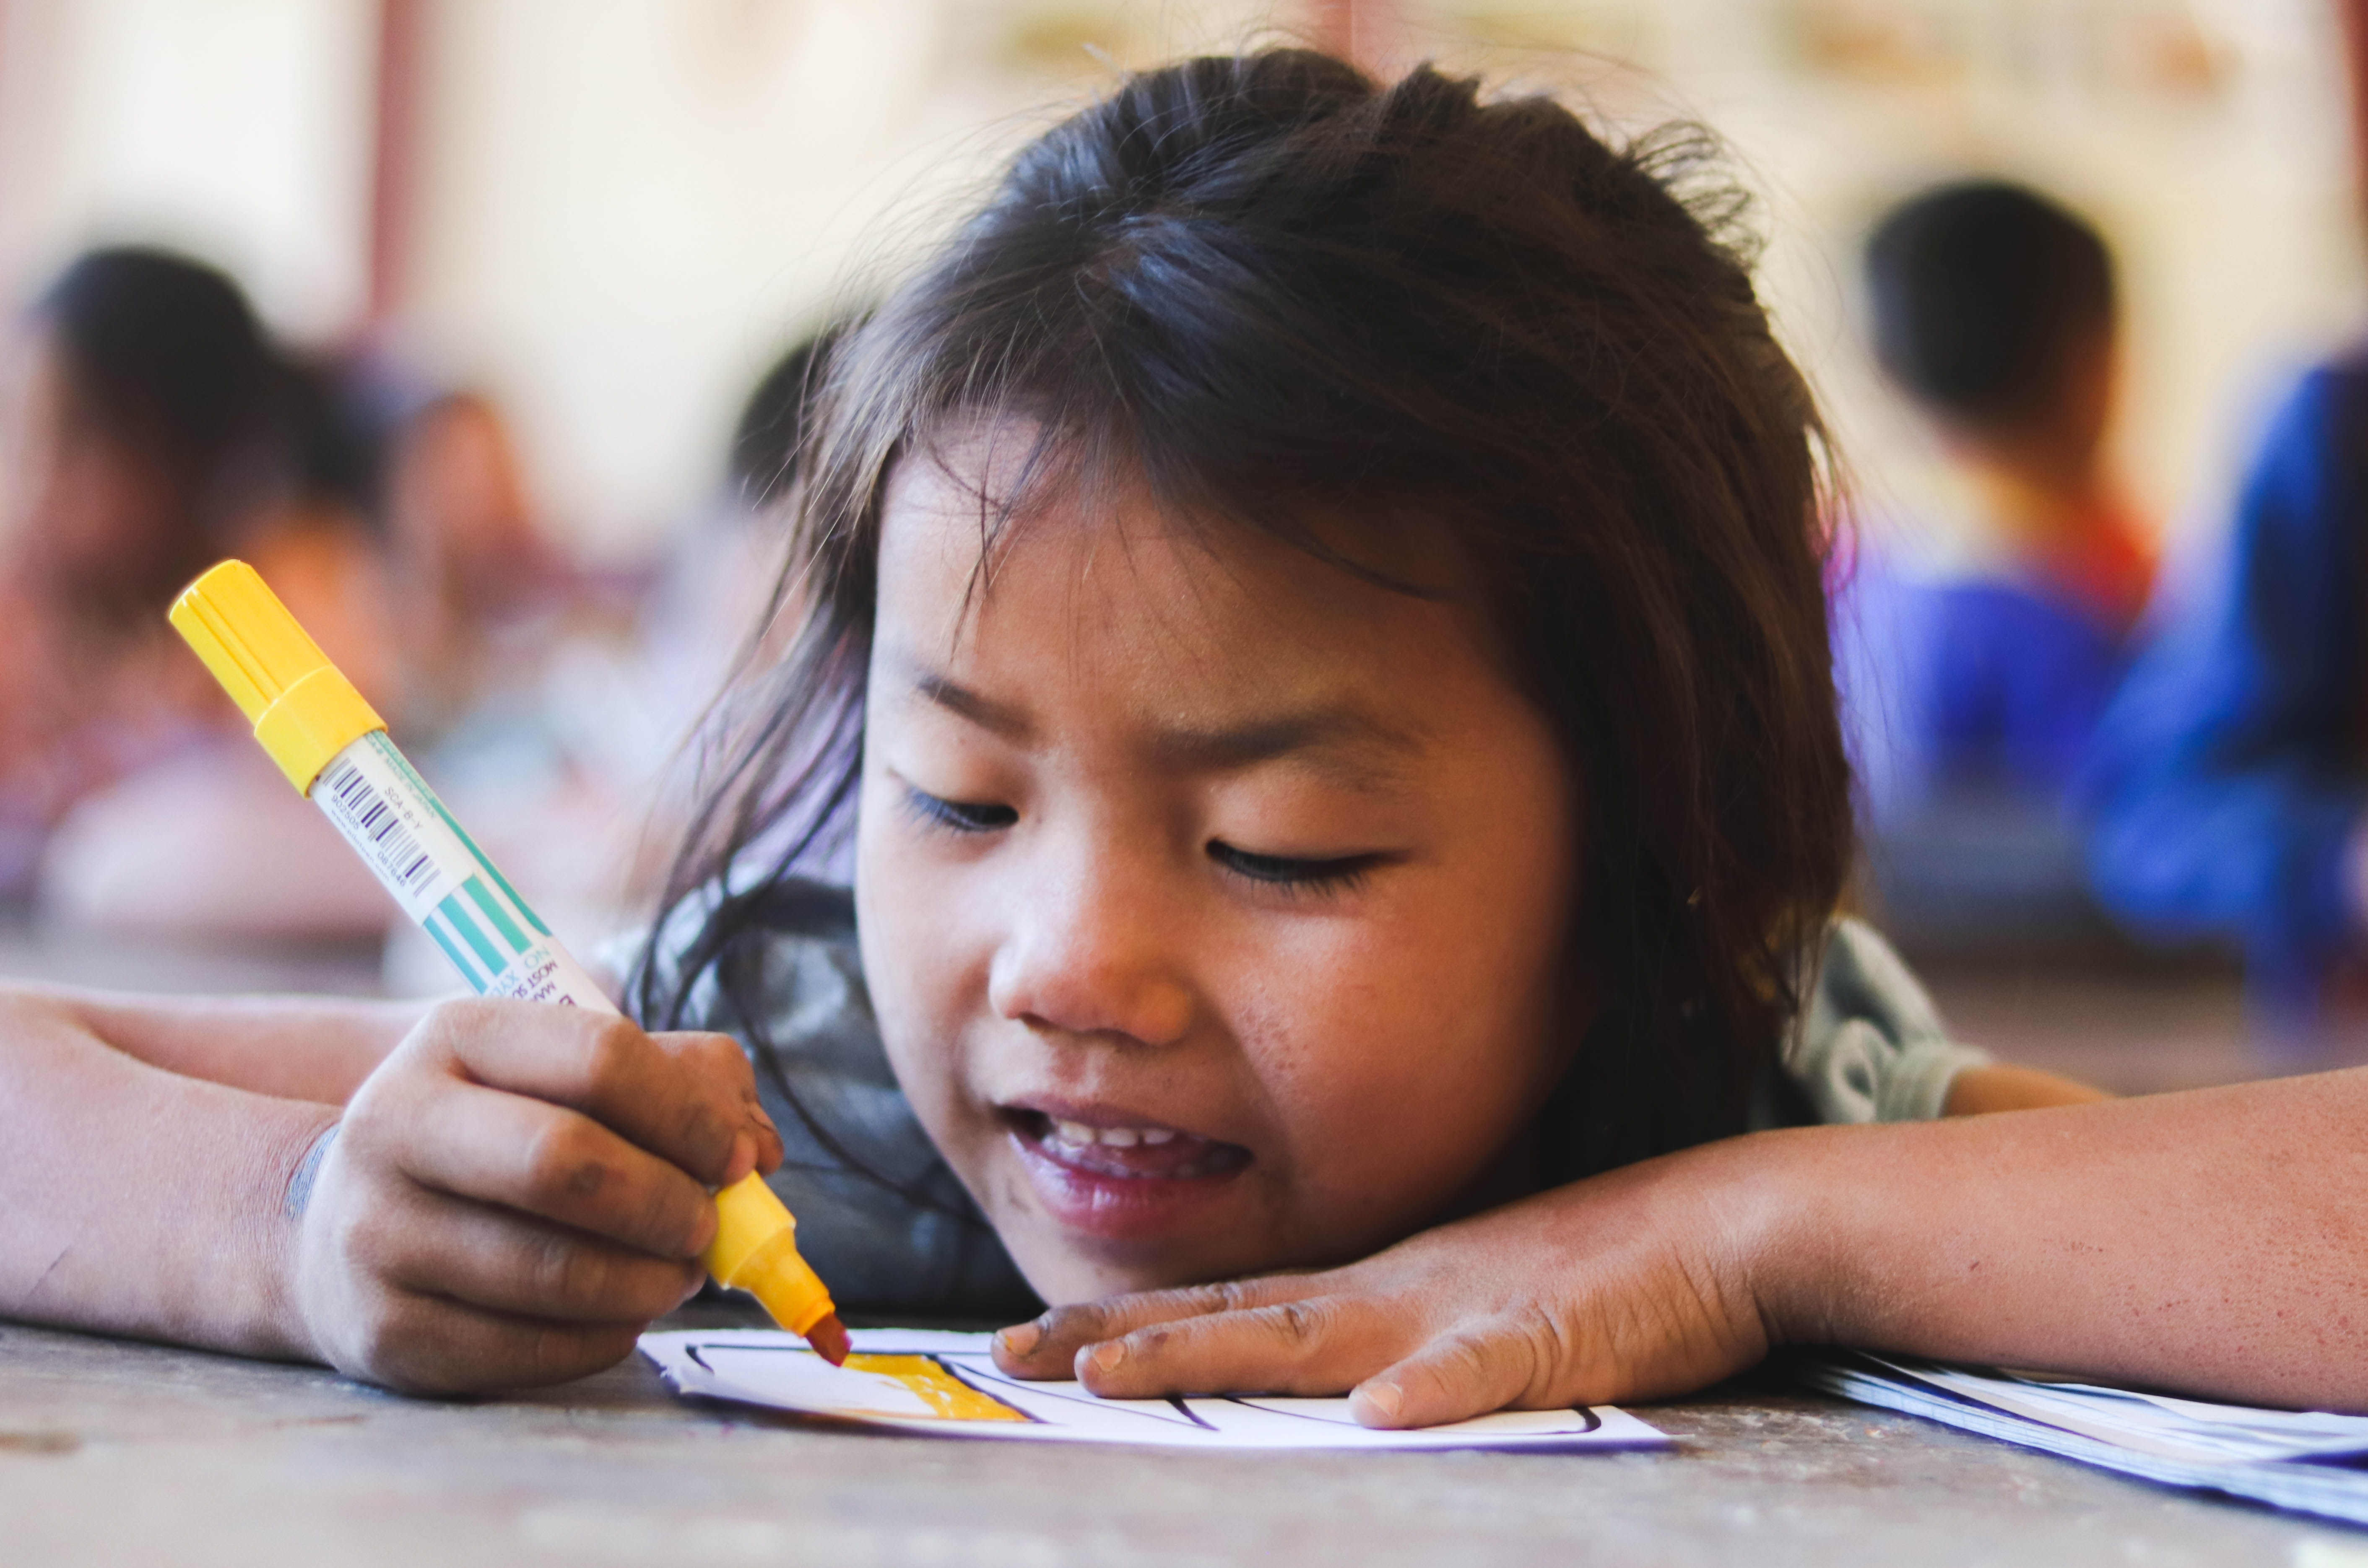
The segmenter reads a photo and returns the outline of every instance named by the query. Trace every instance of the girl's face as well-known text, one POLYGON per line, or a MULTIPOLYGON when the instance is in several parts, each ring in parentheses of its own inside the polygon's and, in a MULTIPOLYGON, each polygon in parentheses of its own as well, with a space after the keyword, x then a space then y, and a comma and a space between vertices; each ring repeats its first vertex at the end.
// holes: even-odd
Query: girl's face
MULTIPOLYGON (((884 507, 856 866, 862 956, 889 1056, 916 1111, 1039 1292, 1053 1302, 1352 1258, 1395 1240, 1505 1177, 1531 1118, 1565 1065, 1577 998, 1563 971, 1576 890, 1574 783, 1542 715, 1514 688, 1466 596, 1417 599, 1240 528, 1190 529, 1139 498, 1057 501, 1013 530, 979 574, 980 490, 993 463, 980 440, 899 466, 884 507)), ((1411 551, 1383 563, 1398 574, 1457 585, 1438 554, 1411 551)))

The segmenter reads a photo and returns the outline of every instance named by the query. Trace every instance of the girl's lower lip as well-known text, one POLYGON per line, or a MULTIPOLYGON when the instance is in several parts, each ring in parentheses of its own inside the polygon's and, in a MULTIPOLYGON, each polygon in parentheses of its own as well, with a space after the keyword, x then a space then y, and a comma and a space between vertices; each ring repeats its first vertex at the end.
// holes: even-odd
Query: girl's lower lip
POLYGON ((1180 1176, 1110 1175, 1065 1161, 1029 1126, 1012 1127, 1008 1137, 1049 1215, 1066 1229, 1110 1241, 1146 1240, 1169 1233, 1217 1201, 1249 1163, 1247 1159, 1214 1172, 1180 1176))

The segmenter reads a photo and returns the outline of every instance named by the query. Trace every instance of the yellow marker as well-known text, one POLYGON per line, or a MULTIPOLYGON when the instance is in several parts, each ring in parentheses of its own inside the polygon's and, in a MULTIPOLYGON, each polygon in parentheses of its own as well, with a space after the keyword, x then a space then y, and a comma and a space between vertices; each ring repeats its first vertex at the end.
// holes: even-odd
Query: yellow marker
MULTIPOLYGON (((389 739, 382 720, 324 655, 250 565, 232 560, 214 566, 183 592, 169 614, 173 623, 249 719, 256 738, 299 791, 314 801, 410 917, 423 926, 477 993, 615 1012, 606 996, 454 820, 389 739)), ((825 1287, 795 1249, 793 1218, 760 1178, 753 1175, 716 1195, 720 1229, 701 1259, 718 1282, 755 1294, 775 1319, 837 1364, 848 1346, 825 1287)))

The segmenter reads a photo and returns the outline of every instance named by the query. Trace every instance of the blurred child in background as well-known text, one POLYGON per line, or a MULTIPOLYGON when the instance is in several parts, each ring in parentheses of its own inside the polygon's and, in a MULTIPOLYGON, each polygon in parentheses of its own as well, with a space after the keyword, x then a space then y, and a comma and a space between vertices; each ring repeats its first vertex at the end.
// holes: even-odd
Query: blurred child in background
POLYGON ((208 564, 231 554, 249 559, 490 840, 560 906, 620 897, 628 830, 647 803, 580 744, 602 721, 552 679, 576 643, 629 642, 631 603, 604 607, 541 538, 508 426, 487 396, 434 388, 382 355, 365 352, 300 358, 274 346, 233 283, 213 268, 158 251, 97 251, 73 266, 31 313, 19 380, 6 590, 23 606, 4 632, 20 642, 0 702, 0 789, 17 889, 51 925, 121 934, 276 940, 375 937, 389 927, 390 905, 350 852, 272 767, 163 619, 174 594, 208 564))
POLYGON ((385 526, 393 597, 405 608, 398 631, 403 712, 414 729, 436 734, 461 722, 500 679, 507 657, 530 650, 549 630, 543 623, 579 597, 572 572, 538 528, 522 465, 507 422, 496 403, 482 392, 463 390, 433 394, 402 420, 387 439, 377 495, 385 526))
POLYGON ((1905 926, 1942 923, 2054 924, 2085 904, 2084 876, 2062 805, 2125 665, 2131 631, 2147 598, 2155 564, 2148 535, 2122 494, 2103 453, 2114 405, 2117 318, 2113 262, 2095 230, 2057 203, 2019 186, 1987 179, 1937 187, 1894 210, 1872 233, 1865 256, 1874 350, 1884 372, 1929 424, 1964 495, 1964 560, 1948 571, 1870 553, 1841 603, 1843 666, 1868 797, 1876 881, 1894 918, 1905 926))
MULTIPOLYGON (((482 398, 449 398, 427 406, 413 425, 423 432, 388 460, 388 531, 404 601, 423 606, 404 643, 414 722, 426 731, 421 762, 508 873, 532 893, 542 915, 586 952, 643 914, 690 812, 698 761, 688 744, 713 699, 768 624, 785 543, 778 506, 792 484, 808 429, 807 407, 842 329, 835 324, 800 341, 766 369, 742 408, 731 437, 722 490, 689 524, 627 619, 607 612, 541 542, 496 410, 482 398), (431 639, 418 628, 449 627, 431 639)), ((447 961, 415 927, 391 926, 386 980, 397 994, 450 989, 447 961)))
POLYGON ((769 365, 746 397, 731 438, 724 493, 693 528, 653 594, 644 620, 651 681, 650 718, 653 744, 669 753, 681 744, 762 628, 781 618, 770 600, 787 541, 780 517, 811 431, 810 408, 827 374, 832 354, 849 324, 837 321, 801 339, 769 365))
POLYGON ((2157 632, 2106 719, 2084 792, 2092 815, 2091 862, 2099 891, 2115 912, 2149 934, 2175 939, 2217 935, 2243 944, 2254 996, 2273 1025, 2303 1029, 2361 1008, 2363 933, 2368 933, 2368 775, 2362 760, 2368 722, 2363 614, 2368 614, 2363 465, 2368 463, 2368 359, 2356 353, 2306 373, 2271 422, 2239 492, 2230 529, 2166 597, 2157 632))
POLYGON ((371 551, 354 516, 313 492, 303 463, 299 388, 233 282, 211 267, 158 250, 119 248, 90 252, 72 265, 36 302, 15 347, 7 438, 0 697, 0 892, 39 901, 54 918, 131 929, 193 928, 269 935, 368 929, 382 918, 345 848, 238 733, 235 716, 165 627, 163 613, 182 585, 212 561, 235 552, 252 559, 367 692, 384 693, 387 663, 371 551))

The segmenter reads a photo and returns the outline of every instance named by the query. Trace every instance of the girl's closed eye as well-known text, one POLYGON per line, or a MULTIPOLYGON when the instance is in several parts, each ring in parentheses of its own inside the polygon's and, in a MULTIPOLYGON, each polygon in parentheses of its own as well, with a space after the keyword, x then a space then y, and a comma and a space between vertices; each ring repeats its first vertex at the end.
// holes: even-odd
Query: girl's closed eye
POLYGON ((1209 858, 1230 872, 1250 881, 1301 893, 1336 895, 1354 892, 1365 885, 1374 871, 1391 861, 1389 856, 1374 852, 1326 858, 1311 858, 1279 856, 1247 850, 1221 840, 1211 840, 1206 850, 1209 858))
POLYGON ((908 807, 916 817, 928 825, 949 832, 968 835, 989 833, 1012 825, 1018 819, 1016 809, 997 802, 957 801, 938 796, 908 784, 905 788, 908 807))

